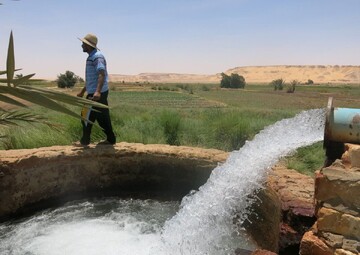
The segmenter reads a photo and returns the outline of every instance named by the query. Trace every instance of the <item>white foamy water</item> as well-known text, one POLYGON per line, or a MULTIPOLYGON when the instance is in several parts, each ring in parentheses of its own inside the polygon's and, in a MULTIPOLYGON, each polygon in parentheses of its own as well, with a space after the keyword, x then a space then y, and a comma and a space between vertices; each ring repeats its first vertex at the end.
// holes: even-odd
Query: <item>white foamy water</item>
POLYGON ((290 153, 299 147, 306 146, 323 139, 324 121, 324 109, 305 111, 291 119, 284 119, 266 128, 249 141, 238 151, 232 152, 226 162, 214 169, 208 181, 199 190, 184 198, 179 209, 176 202, 160 202, 149 200, 118 200, 76 203, 54 210, 50 210, 18 223, 9 225, 0 225, 0 254, 7 254, 16 255, 21 254, 32 255, 79 254, 166 255, 219 255, 234 254, 234 250, 238 247, 253 250, 255 246, 247 238, 245 233, 238 233, 233 224, 233 218, 236 212, 242 222, 247 218, 247 209, 251 203, 256 202, 249 196, 259 189, 266 178, 267 170, 277 162, 279 158, 290 153))
MULTIPOLYGON (((235 249, 233 235, 229 234, 236 232, 233 222, 234 212, 240 212, 240 220, 244 221, 247 216, 247 209, 253 201, 249 196, 259 189, 266 178, 267 170, 277 162, 279 158, 292 152, 297 148, 308 145, 323 139, 325 110, 319 109, 303 112, 290 119, 284 119, 262 130, 252 141, 248 141, 239 151, 232 152, 227 161, 214 169, 206 184, 200 187, 199 191, 183 199, 179 213, 165 224, 162 236, 165 244, 164 254, 195 254, 199 255, 206 254, 234 254, 235 249)), ((251 250, 255 248, 249 243, 244 242, 237 246, 251 250)))
POLYGON ((112 255, 150 255, 152 246, 161 242, 161 230, 164 222, 175 214, 179 206, 179 202, 160 202, 152 200, 131 200, 108 199, 88 202, 75 201, 55 210, 48 210, 20 222, 0 226, 0 255, 7 255, 112 255))

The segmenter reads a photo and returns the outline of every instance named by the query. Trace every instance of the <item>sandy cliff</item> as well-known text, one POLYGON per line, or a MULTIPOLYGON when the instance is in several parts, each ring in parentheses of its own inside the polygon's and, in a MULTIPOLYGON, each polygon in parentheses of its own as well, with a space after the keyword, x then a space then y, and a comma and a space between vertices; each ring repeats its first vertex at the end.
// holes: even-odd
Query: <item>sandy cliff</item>
MULTIPOLYGON (((273 80, 281 78, 289 82, 293 80, 297 80, 304 83, 310 79, 314 81, 314 83, 337 83, 360 84, 360 66, 337 66, 309 65, 297 66, 280 65, 278 66, 254 66, 236 67, 223 72, 227 74, 237 73, 243 76, 248 83, 267 83, 273 80)), ((219 82, 221 78, 220 73, 211 75, 189 74, 165 73, 143 73, 136 75, 132 75, 110 74, 110 80, 116 82, 122 81, 129 82, 144 82, 173 83, 177 82, 190 83, 210 83, 219 82)))

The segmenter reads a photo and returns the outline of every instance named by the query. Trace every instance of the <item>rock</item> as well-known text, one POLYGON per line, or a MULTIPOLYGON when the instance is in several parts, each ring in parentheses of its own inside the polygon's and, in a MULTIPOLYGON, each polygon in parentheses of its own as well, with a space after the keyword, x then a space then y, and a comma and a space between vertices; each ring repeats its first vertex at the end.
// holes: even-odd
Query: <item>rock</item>
POLYGON ((354 253, 343 249, 337 249, 334 254, 335 255, 358 255, 358 253, 354 253))
POLYGON ((269 187, 265 188, 267 189, 262 190, 256 195, 259 199, 258 202, 254 203, 250 209, 253 213, 249 215, 248 220, 244 222, 243 226, 245 227, 247 231, 259 246, 264 249, 274 252, 279 252, 279 235, 280 231, 279 227, 282 213, 280 201, 276 193, 269 187))
POLYGON ((325 232, 329 232, 345 236, 352 238, 356 240, 360 240, 360 218, 339 212, 335 210, 323 207, 319 211, 317 217, 318 218, 317 222, 317 226, 320 231, 325 232))
POLYGON ((300 255, 334 255, 334 250, 329 247, 319 238, 311 231, 307 231, 304 235, 301 241, 300 250, 300 255))
MULTIPOLYGON (((157 192, 178 199, 205 183, 212 170, 227 159, 229 153, 212 149, 205 149, 181 146, 132 144, 128 143, 119 143, 114 146, 105 146, 97 147, 92 145, 88 148, 81 148, 70 146, 58 146, 34 149, 2 151, 0 161, 0 220, 16 213, 25 213, 34 209, 38 204, 62 202, 76 198, 82 195, 103 194, 125 192, 157 192)), ((258 195, 261 202, 253 206, 258 213, 253 215, 252 236, 257 242, 261 248, 272 251, 285 250, 290 246, 298 246, 303 233, 308 230, 314 222, 314 206, 313 202, 314 182, 312 178, 280 166, 275 166, 269 176, 267 183, 268 188, 258 195)))
POLYGON ((0 218, 10 214, 31 211, 34 204, 54 202, 59 198, 70 199, 78 195, 100 194, 104 192, 131 192, 135 191, 158 192, 175 196, 184 196, 191 190, 197 188, 206 182, 213 168, 226 160, 228 153, 217 150, 178 146, 119 143, 114 146, 96 146, 92 145, 88 148, 81 148, 70 146, 58 146, 35 149, 1 151, 0 170, 3 174, 0 179, 0 218))
POLYGON ((315 189, 316 209, 317 221, 315 225, 316 229, 312 238, 309 238, 310 234, 304 237, 300 247, 303 254, 317 254, 315 250, 325 251, 324 245, 327 247, 330 254, 347 255, 360 254, 360 173, 360 145, 349 144, 345 144, 345 151, 340 158, 336 159, 331 165, 322 169, 316 173, 315 189), (310 247, 316 247, 312 251, 310 247))
POLYGON ((311 177, 301 174, 294 170, 288 169, 282 166, 275 166, 269 175, 268 180, 268 185, 274 189, 280 197, 283 212, 290 212, 294 215, 313 217, 314 215, 314 181, 311 177))
POLYGON ((353 168, 360 168, 360 146, 358 145, 346 143, 345 146, 346 151, 341 158, 344 163, 345 164, 349 167, 350 166, 353 168))
POLYGON ((331 247, 336 248, 341 248, 343 244, 344 240, 344 237, 341 235, 339 235, 327 232, 320 232, 319 235, 326 244, 331 247))
POLYGON ((344 249, 352 252, 356 254, 360 254, 360 242, 355 240, 352 240, 345 238, 344 239, 342 247, 344 249))
POLYGON ((280 199, 282 208, 282 220, 280 230, 279 249, 284 252, 288 249, 293 249, 299 246, 301 240, 304 233, 309 230, 315 221, 314 190, 314 180, 310 177, 299 173, 294 170, 288 169, 279 165, 274 167, 268 178, 268 185, 274 189, 280 199))
POLYGON ((334 166, 330 166, 321 170, 316 176, 316 181, 315 198, 319 201, 324 203, 328 203, 333 206, 344 205, 347 209, 355 211, 360 211, 360 172, 353 171, 340 168, 334 166))

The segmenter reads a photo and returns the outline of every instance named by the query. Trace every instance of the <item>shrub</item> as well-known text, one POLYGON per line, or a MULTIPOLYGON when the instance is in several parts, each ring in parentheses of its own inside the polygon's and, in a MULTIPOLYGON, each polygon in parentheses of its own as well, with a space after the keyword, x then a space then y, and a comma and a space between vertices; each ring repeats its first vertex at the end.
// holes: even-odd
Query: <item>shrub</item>
POLYGON ((193 94, 193 86, 191 86, 188 84, 176 84, 176 88, 178 88, 185 91, 190 92, 188 93, 193 94))
POLYGON ((234 88, 244 88, 246 83, 244 77, 239 75, 239 74, 232 73, 230 77, 231 81, 231 87, 234 88))
POLYGON ((57 76, 57 80, 56 81, 59 88, 70 88, 74 87, 74 85, 78 82, 84 81, 81 78, 77 76, 72 72, 70 71, 66 71, 65 74, 61 74, 57 76))
POLYGON ((221 73, 222 78, 220 83, 220 87, 223 88, 229 88, 230 86, 230 76, 226 75, 225 73, 221 73))
POLYGON ((169 87, 165 86, 160 86, 159 88, 158 86, 158 90, 170 91, 171 89, 169 87))
POLYGON ((220 83, 220 87, 223 88, 244 88, 246 84, 245 79, 244 77, 239 75, 240 74, 232 73, 230 76, 225 74, 226 73, 221 73, 222 78, 220 83))
POLYGON ((179 138, 179 133, 181 118, 179 114, 175 112, 171 111, 165 111, 161 113, 160 118, 160 123, 163 128, 166 139, 167 144, 172 145, 180 145, 179 138))
POLYGON ((294 93, 295 91, 296 86, 300 84, 297 80, 293 80, 287 87, 287 93, 294 93))
POLYGON ((285 84, 285 80, 281 79, 275 79, 277 80, 273 80, 270 84, 270 86, 273 86, 275 91, 278 90, 283 90, 284 84, 285 84))
POLYGON ((314 83, 314 81, 310 79, 308 79, 308 81, 304 84, 309 85, 313 85, 314 83))

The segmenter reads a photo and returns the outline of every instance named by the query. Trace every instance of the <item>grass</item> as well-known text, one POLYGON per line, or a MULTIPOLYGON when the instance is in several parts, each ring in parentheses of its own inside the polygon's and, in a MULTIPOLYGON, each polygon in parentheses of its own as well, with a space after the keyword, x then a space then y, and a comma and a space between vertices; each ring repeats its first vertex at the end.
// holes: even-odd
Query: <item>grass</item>
POLYGON ((299 172, 310 176, 314 176, 314 170, 321 169, 324 163, 325 159, 324 160, 323 142, 319 142, 310 146, 299 148, 294 155, 285 158, 285 162, 288 168, 295 169, 299 172))
POLYGON ((112 100, 116 105, 118 101, 120 105, 139 105, 149 107, 163 107, 175 109, 184 108, 198 108, 219 107, 223 106, 221 102, 214 102, 210 101, 198 96, 187 93, 183 93, 176 91, 171 91, 164 90, 160 91, 132 91, 116 92, 112 94, 112 100))
MULTIPOLYGON (((192 146, 207 148, 215 148, 227 151, 239 149, 247 140, 251 140, 257 133, 265 127, 281 119, 291 117, 303 110, 326 107, 329 96, 334 96, 334 106, 354 108, 360 108, 360 86, 297 86, 295 93, 287 93, 283 91, 275 91, 269 85, 247 85, 245 89, 220 89, 218 84, 132 84, 111 84, 110 102, 112 123, 117 137, 117 141, 136 142, 147 144, 157 143, 192 146), (152 89, 154 86, 162 89, 152 89)), ((29 125, 0 130, 0 136, 4 134, 8 136, 0 145, 0 149, 11 149, 32 148, 56 145, 68 145, 80 139, 81 133, 80 121, 64 115, 33 106, 32 111, 40 112, 54 122, 61 126, 61 132, 45 125, 29 125)), ((324 152, 321 145, 316 145, 300 149, 291 157, 286 158, 286 162, 289 167, 310 175, 321 166, 324 160, 324 152)), ((92 142, 97 142, 103 138, 102 130, 98 126, 94 126, 92 136, 92 142)), ((75 87, 69 94, 81 89, 75 87)), ((53 83, 41 83, 40 86, 50 85, 53 83)))

